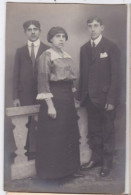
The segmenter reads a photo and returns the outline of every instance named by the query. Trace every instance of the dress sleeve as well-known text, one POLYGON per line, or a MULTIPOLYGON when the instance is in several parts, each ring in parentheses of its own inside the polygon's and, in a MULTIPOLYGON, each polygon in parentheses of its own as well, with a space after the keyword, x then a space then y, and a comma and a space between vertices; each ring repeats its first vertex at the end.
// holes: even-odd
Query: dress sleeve
POLYGON ((39 58, 37 62, 38 70, 38 94, 36 98, 38 100, 46 99, 54 97, 53 96, 53 95, 50 91, 50 87, 49 83, 50 77, 50 55, 46 52, 44 52, 39 58))

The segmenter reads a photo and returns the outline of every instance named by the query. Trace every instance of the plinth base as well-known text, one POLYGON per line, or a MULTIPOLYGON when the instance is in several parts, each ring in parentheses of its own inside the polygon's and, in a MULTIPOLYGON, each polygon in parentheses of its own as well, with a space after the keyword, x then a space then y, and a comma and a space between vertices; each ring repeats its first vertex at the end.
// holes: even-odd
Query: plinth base
POLYGON ((20 163, 22 164, 13 164, 11 167, 11 176, 13 180, 18 179, 23 179, 29 177, 35 176, 36 174, 35 164, 35 160, 30 160, 32 161, 22 162, 20 163))
POLYGON ((80 149, 80 161, 81 165, 86 163, 89 162, 89 161, 91 157, 91 151, 87 145, 86 146, 82 146, 81 144, 80 149))

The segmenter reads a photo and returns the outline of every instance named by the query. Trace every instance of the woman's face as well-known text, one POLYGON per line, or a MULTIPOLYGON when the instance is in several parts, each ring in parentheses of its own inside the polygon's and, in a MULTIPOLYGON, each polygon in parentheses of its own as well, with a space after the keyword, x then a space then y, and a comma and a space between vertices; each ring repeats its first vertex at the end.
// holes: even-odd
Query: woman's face
POLYGON ((59 49, 62 49, 64 46, 66 39, 65 34, 61 33, 59 33, 55 35, 54 36, 51 40, 52 45, 59 49))

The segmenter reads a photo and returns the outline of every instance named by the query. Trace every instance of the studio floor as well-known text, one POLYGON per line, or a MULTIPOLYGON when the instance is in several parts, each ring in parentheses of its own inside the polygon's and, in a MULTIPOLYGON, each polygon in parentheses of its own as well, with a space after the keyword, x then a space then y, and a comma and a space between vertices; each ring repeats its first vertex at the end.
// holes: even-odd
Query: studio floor
POLYGON ((99 167, 82 172, 84 176, 81 178, 67 178, 55 181, 41 180, 37 179, 36 177, 32 178, 28 178, 24 179, 11 181, 9 182, 5 182, 5 186, 4 187, 6 191, 23 192, 45 192, 72 193, 111 193, 115 194, 124 192, 125 169, 124 164, 123 152, 117 152, 114 157, 113 166, 110 175, 102 179, 99 175, 100 167, 99 167))

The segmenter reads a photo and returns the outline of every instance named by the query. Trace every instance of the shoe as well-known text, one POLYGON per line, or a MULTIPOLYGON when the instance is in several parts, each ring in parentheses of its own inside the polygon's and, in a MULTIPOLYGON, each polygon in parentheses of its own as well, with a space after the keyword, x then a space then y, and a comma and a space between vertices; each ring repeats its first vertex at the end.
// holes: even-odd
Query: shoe
POLYGON ((101 166, 101 163, 100 162, 96 162, 92 160, 87 163, 81 166, 81 170, 86 170, 97 167, 101 166))
POLYGON ((100 170, 100 175, 101 177, 105 177, 109 175, 110 171, 110 167, 102 167, 101 172, 100 170))
POLYGON ((78 171, 72 175, 74 176, 72 177, 76 178, 80 177, 84 177, 84 175, 79 171, 78 171))
POLYGON ((85 176, 81 173, 75 173, 71 176, 73 176, 73 178, 80 178, 85 176))

